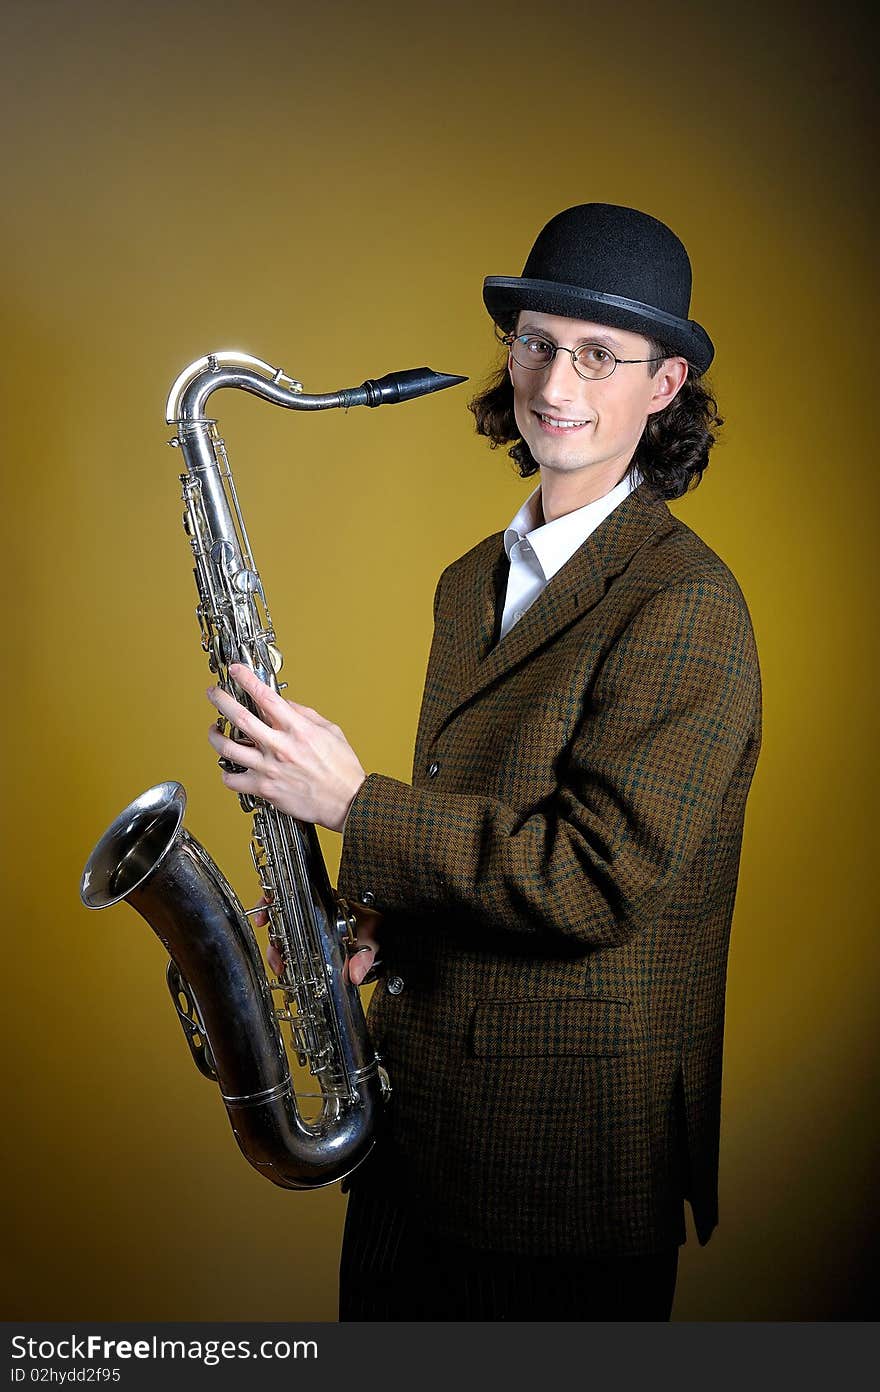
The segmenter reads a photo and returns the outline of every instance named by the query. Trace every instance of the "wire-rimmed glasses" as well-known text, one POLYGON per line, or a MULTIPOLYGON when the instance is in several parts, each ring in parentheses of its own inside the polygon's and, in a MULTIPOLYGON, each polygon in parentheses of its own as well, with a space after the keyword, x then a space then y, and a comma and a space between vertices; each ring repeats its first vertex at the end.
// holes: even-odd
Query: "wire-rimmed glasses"
POLYGON ((510 332, 500 336, 500 341, 510 349, 514 362, 520 367, 531 370, 540 370, 550 366, 559 350, 570 354, 575 372, 584 380, 599 380, 609 377, 619 364, 630 364, 663 361, 663 357, 629 360, 620 359, 604 345, 587 342, 574 349, 566 348, 541 335, 531 334, 516 335, 510 332))

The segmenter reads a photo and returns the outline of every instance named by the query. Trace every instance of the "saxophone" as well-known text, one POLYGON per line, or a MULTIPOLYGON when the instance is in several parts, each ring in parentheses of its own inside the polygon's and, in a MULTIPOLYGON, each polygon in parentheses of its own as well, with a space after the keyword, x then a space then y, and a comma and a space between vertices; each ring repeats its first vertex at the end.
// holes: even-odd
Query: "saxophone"
MULTIPOLYGON (((246 910, 206 849, 183 827, 187 793, 179 782, 167 781, 148 789, 117 816, 92 851, 83 873, 79 894, 86 908, 101 909, 125 900, 145 919, 169 952, 166 981, 196 1067, 218 1085, 239 1147, 252 1166, 281 1188, 308 1189, 331 1184, 349 1175, 370 1152, 389 1082, 370 1040, 357 988, 344 978, 344 965, 356 938, 354 910, 331 888, 315 827, 282 813, 261 798, 239 794, 241 809, 253 816, 251 850, 266 907, 246 910), (284 957, 280 976, 270 982, 248 918, 267 912, 270 937, 284 957), (296 1094, 284 1036, 300 1064, 316 1082, 317 1092, 296 1094), (298 1104, 303 1095, 318 1099, 317 1116, 306 1117, 298 1104)), ((171 387, 165 414, 186 467, 181 476, 185 526, 192 548, 202 646, 220 685, 258 715, 254 703, 229 675, 230 663, 244 663, 276 692, 282 659, 241 513, 225 447, 215 420, 204 414, 209 398, 220 388, 237 388, 289 409, 314 410, 390 404, 451 386, 468 379, 417 368, 333 393, 309 395, 281 370, 241 352, 215 352, 189 365, 171 387)), ((240 743, 246 737, 220 718, 227 736, 240 743)))

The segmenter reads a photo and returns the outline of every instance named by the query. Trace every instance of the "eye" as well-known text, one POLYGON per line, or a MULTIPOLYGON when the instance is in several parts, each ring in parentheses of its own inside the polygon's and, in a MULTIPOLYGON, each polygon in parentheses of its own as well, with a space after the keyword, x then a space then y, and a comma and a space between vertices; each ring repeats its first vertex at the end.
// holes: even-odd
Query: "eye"
POLYGON ((578 358, 586 363, 598 365, 607 365, 611 358, 609 352, 600 346, 593 344, 585 344, 578 351, 578 358))
POLYGON ((528 336, 521 340, 526 351, 529 355, 543 358, 553 353, 553 345, 546 340, 535 336, 528 336))

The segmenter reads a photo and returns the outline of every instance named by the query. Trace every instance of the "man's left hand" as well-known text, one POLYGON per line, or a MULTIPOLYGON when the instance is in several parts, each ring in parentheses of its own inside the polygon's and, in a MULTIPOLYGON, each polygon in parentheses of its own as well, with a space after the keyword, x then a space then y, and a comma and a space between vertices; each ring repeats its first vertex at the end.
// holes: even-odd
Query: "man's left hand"
POLYGON ((237 793, 247 793, 264 799, 280 811, 334 831, 341 831, 353 799, 367 775, 340 728, 310 708, 282 698, 243 664, 231 664, 229 675, 254 701, 264 719, 253 714, 217 685, 208 689, 208 698, 218 711, 251 742, 245 745, 228 738, 213 724, 207 737, 218 754, 246 768, 244 773, 221 772, 224 784, 237 793))

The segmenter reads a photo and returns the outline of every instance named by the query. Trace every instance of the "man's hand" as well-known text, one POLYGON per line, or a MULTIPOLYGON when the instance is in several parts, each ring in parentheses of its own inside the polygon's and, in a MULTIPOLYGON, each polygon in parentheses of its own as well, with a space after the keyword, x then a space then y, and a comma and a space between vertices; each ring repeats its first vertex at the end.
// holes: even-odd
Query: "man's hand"
POLYGON ((378 965, 379 935, 381 928, 382 914, 355 903, 352 907, 356 920, 356 946, 345 962, 344 975, 356 986, 360 986, 374 965, 378 965))
POLYGON ((235 792, 255 795, 295 818, 341 832, 354 797, 367 775, 340 728, 312 709, 284 699, 242 664, 231 664, 229 674, 256 703, 264 719, 253 714, 217 685, 208 690, 208 700, 252 743, 242 744, 228 738, 213 724, 207 737, 218 754, 246 768, 244 773, 222 772, 223 783, 235 792))
MULTIPOLYGON (((345 962, 343 976, 359 987, 376 961, 379 948, 378 933, 382 915, 361 905, 352 905, 356 920, 356 946, 345 962)), ((283 966, 283 958, 278 948, 270 942, 266 955, 269 966, 279 976, 283 966)), ((265 926, 268 922, 268 914, 264 911, 253 915, 252 921, 258 926, 265 926)), ((267 903, 265 896, 261 896, 260 905, 267 903)))

